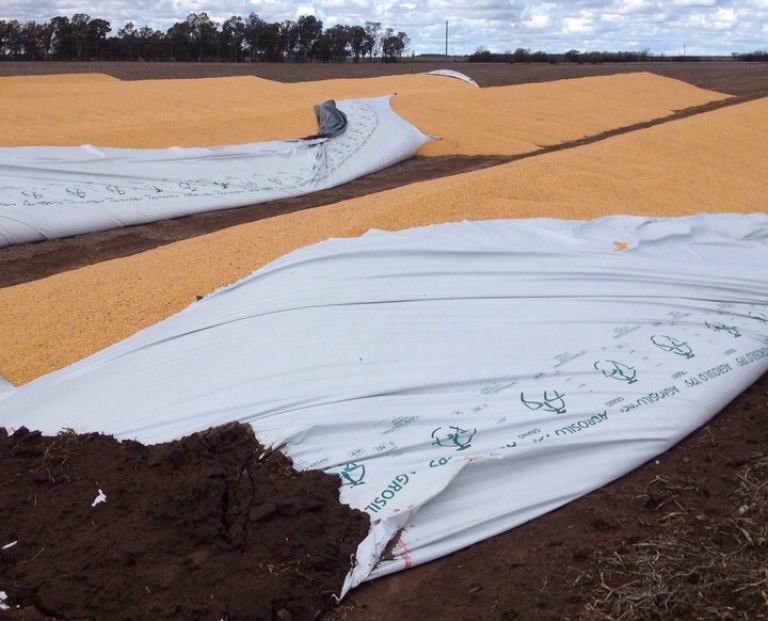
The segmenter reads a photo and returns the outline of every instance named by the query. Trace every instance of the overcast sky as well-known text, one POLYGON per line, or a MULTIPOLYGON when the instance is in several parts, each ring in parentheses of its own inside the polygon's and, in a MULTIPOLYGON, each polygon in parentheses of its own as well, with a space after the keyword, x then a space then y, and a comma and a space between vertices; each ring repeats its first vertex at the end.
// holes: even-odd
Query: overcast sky
POLYGON ((99 0, 88 2, 73 0, 0 0, 0 19, 45 22, 56 16, 70 16, 79 12, 111 22, 112 36, 130 20, 138 27, 147 26, 164 31, 191 13, 207 12, 212 19, 220 23, 234 15, 245 18, 253 12, 268 22, 294 20, 303 15, 313 15, 323 22, 324 29, 336 24, 359 25, 371 20, 407 34, 411 41, 406 53, 444 53, 446 45, 446 21, 448 25, 447 45, 449 54, 469 54, 481 47, 498 53, 520 48, 544 52, 587 51, 648 51, 655 55, 699 54, 716 55, 768 50, 768 0, 574 0, 567 2, 530 2, 521 0, 214 0, 99 0))

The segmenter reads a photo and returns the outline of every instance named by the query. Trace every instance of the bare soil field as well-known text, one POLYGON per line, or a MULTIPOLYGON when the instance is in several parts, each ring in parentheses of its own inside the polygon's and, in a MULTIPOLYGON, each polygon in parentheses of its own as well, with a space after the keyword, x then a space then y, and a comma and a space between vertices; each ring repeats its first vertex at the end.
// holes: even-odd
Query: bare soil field
MULTIPOLYGON (((361 586, 336 606, 330 595, 339 588, 353 543, 366 528, 365 516, 337 504, 338 481, 315 473, 295 474, 280 455, 268 455, 246 431, 236 426, 153 447, 96 436, 61 435, 51 439, 29 430, 0 432, 0 588, 8 594, 0 619, 238 619, 364 621, 404 619, 513 619, 545 621, 621 619, 768 619, 768 376, 764 376, 709 423, 668 452, 612 484, 521 527, 434 562, 361 586), (121 480, 132 502, 79 507, 83 494, 96 498, 100 487, 117 489, 121 480)), ((0 250, 0 287, 17 284, 235 225, 326 204, 395 187, 510 161, 511 157, 451 156, 414 159, 338 188, 284 201, 0 250)), ((646 63, 635 65, 449 65, 488 86, 645 70, 734 96, 728 100, 681 112, 661 122, 768 95, 768 63, 646 63)), ((252 75, 285 82, 428 71, 446 65, 410 63, 397 64, 283 65, 0 63, 0 76, 100 71, 125 80, 252 75)), ((545 149, 524 158, 581 145, 583 141, 545 149)), ((587 140, 604 140, 613 131, 587 140)))
POLYGON ((768 63, 732 62, 667 62, 580 64, 526 64, 411 62, 396 63, 240 63, 179 63, 49 62, 0 62, 0 76, 25 75, 43 75, 73 73, 104 73, 123 80, 178 79, 252 75, 266 79, 283 82, 372 77, 418 73, 448 68, 470 75, 481 87, 517 84, 645 71, 687 82, 700 87, 739 96, 765 95, 768 90, 768 63))

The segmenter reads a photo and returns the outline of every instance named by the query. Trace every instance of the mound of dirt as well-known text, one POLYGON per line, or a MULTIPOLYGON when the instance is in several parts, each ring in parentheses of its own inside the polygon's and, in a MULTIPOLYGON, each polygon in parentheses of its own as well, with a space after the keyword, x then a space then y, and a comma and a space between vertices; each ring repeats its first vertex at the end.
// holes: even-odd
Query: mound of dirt
POLYGON ((235 424, 213 429, 169 443, 150 446, 97 434, 63 433, 53 438, 22 428, 10 434, 0 429, 0 496, 3 500, 0 523, 0 591, 7 593, 2 619, 34 618, 37 614, 58 619, 139 620, 315 620, 333 604, 333 595, 339 592, 356 547, 368 532, 369 516, 338 503, 339 478, 313 471, 298 473, 281 453, 264 451, 249 426, 235 424))

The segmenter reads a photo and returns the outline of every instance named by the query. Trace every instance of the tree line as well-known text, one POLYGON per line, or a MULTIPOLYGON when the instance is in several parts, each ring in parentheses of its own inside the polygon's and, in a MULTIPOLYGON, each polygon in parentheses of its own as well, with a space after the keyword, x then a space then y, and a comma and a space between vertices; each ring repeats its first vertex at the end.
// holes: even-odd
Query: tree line
POLYGON ((324 29, 322 21, 311 15, 274 23, 267 22, 252 12, 246 19, 235 15, 220 24, 204 12, 191 14, 164 32, 147 26, 139 27, 129 21, 113 35, 110 22, 81 13, 69 17, 57 16, 47 22, 0 20, 0 60, 61 61, 86 61, 95 60, 116 61, 259 62, 307 61, 340 62, 350 58, 355 61, 380 59, 386 62, 397 62, 410 42, 407 34, 382 27, 381 23, 369 21, 363 26, 337 25, 324 29))
MULTIPOLYGON (((672 56, 662 55, 654 55, 647 50, 637 51, 591 51, 583 52, 573 49, 563 53, 549 53, 542 51, 533 51, 522 48, 502 53, 494 53, 482 46, 467 58, 469 62, 484 63, 575 63, 584 64, 661 62, 665 61, 676 62, 694 62, 710 60, 714 57, 691 55, 676 55, 672 56)), ((729 57, 716 57, 719 58, 729 58, 735 61, 768 61, 768 52, 761 51, 746 53, 734 53, 729 57)))

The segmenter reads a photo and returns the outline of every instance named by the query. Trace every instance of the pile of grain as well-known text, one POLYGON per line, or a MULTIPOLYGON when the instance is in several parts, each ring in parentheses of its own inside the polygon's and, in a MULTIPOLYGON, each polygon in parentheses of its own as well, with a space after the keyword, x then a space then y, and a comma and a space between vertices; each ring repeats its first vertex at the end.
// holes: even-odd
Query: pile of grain
MULTIPOLYGON (((762 212, 766 206, 763 163, 768 161, 768 144, 755 128, 768 126, 768 100, 758 100, 641 130, 582 147, 543 155, 490 169, 410 186, 244 225, 0 291, 0 374, 19 384, 92 353, 183 308, 199 295, 240 277, 291 249, 330 237, 357 235, 371 228, 394 229, 453 220, 522 217, 590 218, 614 213, 676 215, 708 211, 762 212)), ((394 108, 424 131, 443 135, 438 153, 502 153, 568 139, 654 117, 722 97, 672 80, 644 74, 627 75, 481 90, 455 79, 419 76, 290 85, 306 101, 397 92, 394 108)), ((172 108, 144 118, 150 135, 162 142, 179 135, 215 138, 238 135, 221 126, 226 110, 217 110, 217 124, 191 127, 190 92, 212 99, 217 93, 246 91, 251 81, 267 90, 272 85, 251 77, 143 85, 164 93, 172 108)), ((127 126, 138 131, 135 119, 119 123, 102 107, 93 117, 104 122, 59 123, 61 132, 105 136, 110 125, 121 136, 127 126)), ((105 78, 80 81, 78 97, 65 78, 58 78, 62 91, 83 110, 92 88, 97 92, 127 85, 105 78)), ((307 133, 314 119, 294 119, 280 128, 274 115, 269 120, 272 137, 307 133)), ((244 124, 246 95, 241 93, 231 110, 233 124, 244 124)), ((130 117, 130 105, 121 112, 130 117)))
POLYGON ((76 145, 87 143, 100 145, 134 147, 205 146, 298 137, 314 133, 316 127, 312 105, 322 100, 392 95, 392 106, 398 113, 425 132, 443 139, 423 146, 422 155, 466 154, 515 154, 668 115, 676 110, 723 99, 727 96, 649 73, 629 74, 480 89, 455 78, 417 74, 392 77, 283 84, 254 77, 213 78, 189 80, 155 80, 124 82, 101 74, 87 74, 0 78, 0 144, 8 146, 27 144, 76 145))

